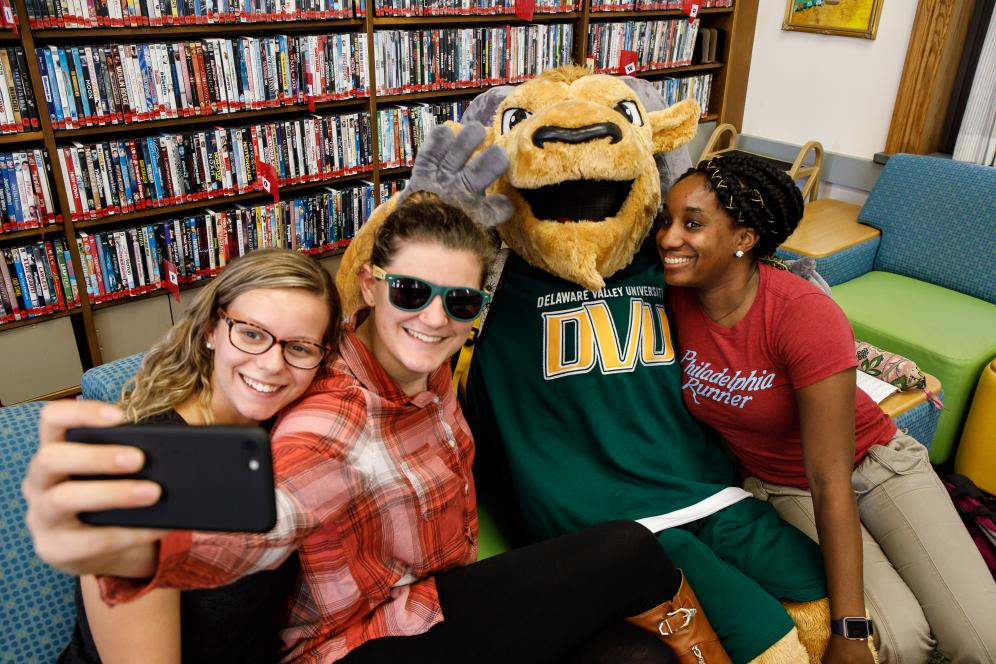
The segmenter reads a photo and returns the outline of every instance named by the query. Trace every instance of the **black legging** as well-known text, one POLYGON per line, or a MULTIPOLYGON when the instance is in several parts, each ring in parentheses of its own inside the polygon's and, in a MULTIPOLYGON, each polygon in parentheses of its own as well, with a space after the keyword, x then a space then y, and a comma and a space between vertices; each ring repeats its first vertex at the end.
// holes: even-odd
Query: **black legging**
POLYGON ((672 652, 656 636, 623 622, 623 618, 641 613, 675 596, 681 577, 654 536, 645 528, 631 521, 616 521, 516 550, 438 575, 436 582, 444 619, 423 635, 374 639, 354 650, 343 660, 344 664, 384 663, 477 662, 525 663, 532 662, 676 662, 672 652))

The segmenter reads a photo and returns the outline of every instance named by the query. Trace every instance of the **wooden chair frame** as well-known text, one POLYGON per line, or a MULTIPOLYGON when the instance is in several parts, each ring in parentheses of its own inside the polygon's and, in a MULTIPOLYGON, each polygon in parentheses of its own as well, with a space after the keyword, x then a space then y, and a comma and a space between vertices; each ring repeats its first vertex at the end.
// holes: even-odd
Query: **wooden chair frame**
MULTIPOLYGON (((817 141, 809 141, 801 148, 794 161, 790 166, 784 169, 794 181, 804 179, 801 190, 804 201, 812 202, 818 198, 819 194, 820 180, 824 158, 824 150, 822 144, 817 141), (812 163, 807 166, 806 162, 810 152, 812 152, 812 163)), ((705 160, 717 155, 737 150, 737 130, 732 124, 725 123, 718 125, 708 140, 699 160, 705 160)))

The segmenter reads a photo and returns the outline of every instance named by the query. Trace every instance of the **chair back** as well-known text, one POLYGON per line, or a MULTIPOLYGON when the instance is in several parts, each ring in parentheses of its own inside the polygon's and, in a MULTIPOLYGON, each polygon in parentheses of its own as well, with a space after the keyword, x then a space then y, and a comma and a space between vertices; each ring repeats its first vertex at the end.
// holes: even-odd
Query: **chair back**
POLYGON ((38 415, 43 403, 31 402, 0 408, 0 609, 0 663, 53 663, 70 639, 75 618, 74 596, 74 577, 55 570, 35 555, 25 521, 26 504, 21 495, 20 488, 27 466, 38 445, 38 415))
POLYGON ((873 269, 911 277, 996 303, 996 272, 992 269, 996 252, 996 168, 933 157, 898 154, 889 159, 859 215, 859 221, 879 229, 883 233, 873 269))
POLYGON ((140 352, 90 369, 85 372, 81 380, 82 398, 115 403, 120 399, 122 388, 135 374, 145 353, 140 352))

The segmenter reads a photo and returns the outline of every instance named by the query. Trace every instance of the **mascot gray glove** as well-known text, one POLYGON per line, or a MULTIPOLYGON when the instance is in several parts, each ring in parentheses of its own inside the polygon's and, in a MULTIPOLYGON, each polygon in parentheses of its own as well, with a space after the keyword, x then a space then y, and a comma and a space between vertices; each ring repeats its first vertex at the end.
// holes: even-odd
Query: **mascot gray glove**
POLYGON ((448 203, 459 207, 474 220, 488 228, 492 228, 508 220, 513 213, 513 206, 506 196, 498 194, 486 195, 486 189, 507 170, 510 162, 506 153, 500 146, 493 145, 471 159, 471 155, 485 139, 485 129, 480 123, 467 123, 457 135, 449 126, 441 125, 432 129, 419 149, 408 185, 398 199, 400 204, 409 194, 419 191, 432 192, 448 203))

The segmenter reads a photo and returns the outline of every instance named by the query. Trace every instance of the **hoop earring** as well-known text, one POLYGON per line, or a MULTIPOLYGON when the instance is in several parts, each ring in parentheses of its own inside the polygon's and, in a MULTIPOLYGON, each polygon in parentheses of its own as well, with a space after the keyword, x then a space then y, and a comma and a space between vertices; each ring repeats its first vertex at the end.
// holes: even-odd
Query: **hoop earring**
POLYGON ((742 250, 737 250, 735 253, 736 258, 742 258, 744 255, 744 251, 742 250))

